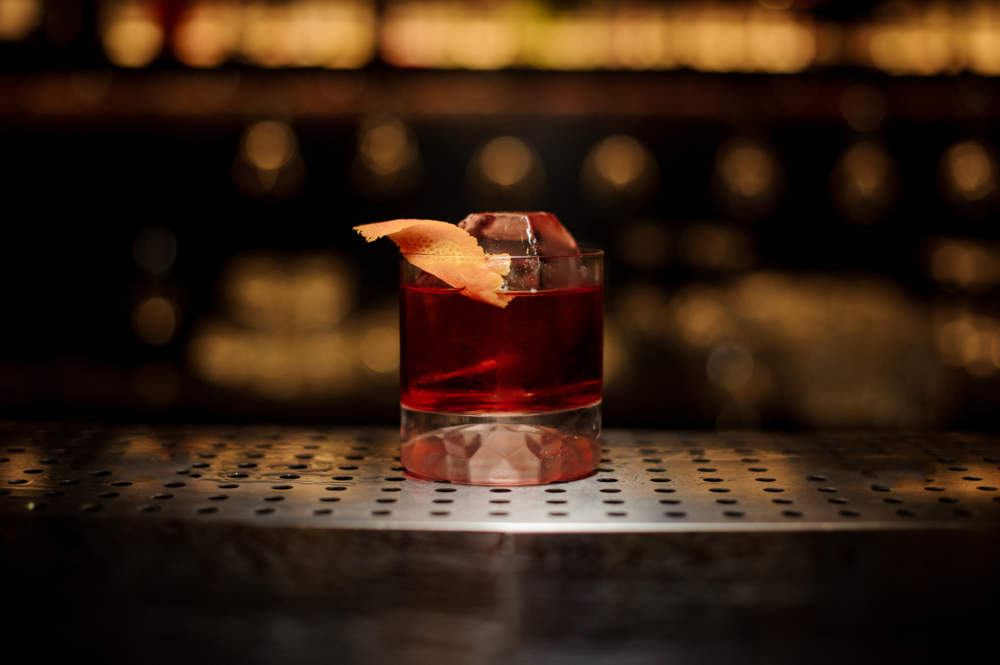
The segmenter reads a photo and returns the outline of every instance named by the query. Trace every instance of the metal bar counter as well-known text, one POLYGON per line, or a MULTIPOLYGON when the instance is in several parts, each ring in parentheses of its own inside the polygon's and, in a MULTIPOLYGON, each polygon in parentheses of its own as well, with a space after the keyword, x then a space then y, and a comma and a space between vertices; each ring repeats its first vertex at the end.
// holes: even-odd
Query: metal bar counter
POLYGON ((414 479, 399 466, 397 433, 387 428, 331 428, 78 425, 0 422, 0 550, 10 637, 49 657, 94 657, 100 662, 343 662, 493 663, 952 662, 995 647, 1000 568, 1000 436, 980 434, 718 434, 612 430, 606 432, 600 470, 588 479, 536 487, 473 487, 414 479))

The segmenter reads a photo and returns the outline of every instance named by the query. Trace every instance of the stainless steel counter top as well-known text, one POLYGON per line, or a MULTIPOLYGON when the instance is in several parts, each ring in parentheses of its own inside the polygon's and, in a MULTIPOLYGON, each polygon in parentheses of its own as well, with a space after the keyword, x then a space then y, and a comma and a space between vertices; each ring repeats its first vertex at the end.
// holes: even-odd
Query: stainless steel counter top
POLYGON ((223 662, 612 663, 726 663, 958 662, 994 646, 1000 583, 1000 437, 980 434, 722 434, 607 431, 601 471, 581 481, 526 488, 486 488, 427 482, 406 476, 396 459, 396 433, 385 428, 191 427, 8 423, 0 425, 0 552, 11 640, 29 644, 42 656, 129 663, 223 662))
POLYGON ((424 481, 407 475, 398 460, 398 436, 390 429, 312 429, 269 427, 72 427, 6 425, 0 433, 0 513, 22 512, 90 519, 193 520, 208 526, 224 522, 260 527, 502 532, 506 533, 844 530, 938 528, 951 529, 1000 524, 1000 437, 971 434, 918 435, 834 434, 803 436, 753 433, 727 434, 610 431, 605 434, 602 465, 594 475, 579 481, 536 487, 476 487, 424 481))

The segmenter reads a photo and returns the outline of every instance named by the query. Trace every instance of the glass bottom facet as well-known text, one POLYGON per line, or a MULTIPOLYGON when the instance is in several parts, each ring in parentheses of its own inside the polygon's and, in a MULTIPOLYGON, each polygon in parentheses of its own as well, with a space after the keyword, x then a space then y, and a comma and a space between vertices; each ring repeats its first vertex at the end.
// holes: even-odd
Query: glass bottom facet
POLYGON ((408 472, 427 479, 479 485, 532 485, 577 479, 595 472, 600 459, 601 403, 597 402, 587 407, 547 412, 515 414, 503 413, 469 414, 420 411, 401 406, 401 462, 408 472))

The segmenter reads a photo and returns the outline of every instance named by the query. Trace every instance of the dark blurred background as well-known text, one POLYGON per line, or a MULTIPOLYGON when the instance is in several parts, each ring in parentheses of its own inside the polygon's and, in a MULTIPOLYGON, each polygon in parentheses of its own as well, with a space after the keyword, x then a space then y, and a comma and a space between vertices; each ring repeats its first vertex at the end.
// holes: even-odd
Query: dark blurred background
POLYGON ((397 422, 396 248, 389 242, 366 246, 350 227, 400 216, 456 221, 476 209, 545 209, 557 214, 582 243, 607 249, 605 419, 607 426, 997 428, 1000 405, 1000 341, 997 116, 1000 106, 1000 2, 886 2, 873 4, 785 0, 674 3, 534 1, 471 2, 47 0, 0 0, 0 313, 0 417, 193 421, 397 422))

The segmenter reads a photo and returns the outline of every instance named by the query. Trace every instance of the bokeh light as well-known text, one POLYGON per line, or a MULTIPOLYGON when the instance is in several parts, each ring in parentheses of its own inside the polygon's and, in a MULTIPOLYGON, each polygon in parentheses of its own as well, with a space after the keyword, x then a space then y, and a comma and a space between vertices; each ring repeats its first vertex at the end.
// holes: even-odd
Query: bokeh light
POLYGON ((174 29, 172 46, 175 56, 184 64, 193 67, 204 68, 217 67, 231 58, 238 48, 240 35, 240 5, 230 0, 192 2, 181 14, 174 29))
POLYGON ((131 321, 133 330, 138 338, 149 345, 160 346, 168 343, 173 339, 178 329, 179 321, 179 310, 174 302, 164 296, 150 296, 139 301, 132 310, 131 321))
POLYGON ((499 136, 488 141, 474 154, 469 170, 471 188, 483 205, 494 203, 498 206, 508 205, 512 206, 527 205, 538 197, 545 183, 545 176, 540 157, 525 141, 513 136, 499 136))
POLYGON ((265 330, 288 330, 311 331, 332 329, 344 319, 352 309, 355 290, 355 282, 351 269, 343 262, 331 256, 322 254, 297 256, 293 258, 262 254, 247 254, 235 258, 225 267, 222 278, 222 291, 227 314, 233 321, 250 328, 265 330))
POLYGON ((613 390, 620 386, 627 378, 631 358, 627 346, 623 340, 622 334, 616 323, 606 322, 604 331, 603 360, 603 382, 605 387, 613 390))
POLYGON ((932 240, 928 246, 928 263, 931 276, 937 281, 948 287, 976 291, 988 289, 1000 283, 1000 248, 986 243, 963 239, 951 238, 932 240))
POLYGON ((141 0, 120 0, 101 5, 101 38, 106 55, 112 63, 121 67, 137 68, 149 65, 160 53, 164 40, 164 29, 157 19, 156 8, 152 2, 141 0))
POLYGON ((417 181, 420 169, 420 156, 416 140, 410 128, 399 118, 384 114, 375 114, 364 118, 360 125, 358 137, 358 153, 353 170, 355 184, 361 192, 370 196, 398 195, 410 191, 417 181))
POLYGON ((735 331, 730 313, 724 305, 722 299, 722 293, 713 288, 700 286, 689 286, 672 298, 668 306, 672 317, 672 329, 686 345, 702 348, 707 348, 724 339, 731 337, 735 331))
POLYGON ((237 185, 249 196, 284 198, 295 194, 300 190, 305 178, 305 166, 300 153, 297 138, 289 123, 278 120, 261 120, 250 124, 241 141, 238 157, 234 165, 233 176, 237 185))
POLYGON ((669 325, 668 314, 665 307, 667 300, 666 295, 662 287, 657 284, 649 282, 634 282, 625 285, 619 294, 616 316, 619 325, 623 331, 653 336, 662 334, 669 325))
POLYGON ((254 64, 265 67, 306 67, 353 68, 360 67, 370 60, 374 51, 375 33, 375 15, 373 3, 362 0, 345 0, 326 2, 315 0, 293 0, 289 2, 275 3, 253 0, 242 7, 239 50, 242 57, 254 64))
POLYGON ((23 39, 35 29, 40 22, 42 13, 42 2, 38 0, 0 0, 0 41, 18 41, 23 39))
POLYGON ((723 202, 730 212, 738 217, 750 220, 759 219, 771 213, 776 205, 783 176, 781 166, 773 150, 761 142, 748 139, 738 138, 725 143, 716 153, 715 170, 716 182, 723 202))
POLYGON ((530 148, 522 141, 514 137, 507 136, 493 139, 484 146, 479 154, 478 165, 486 179, 500 187, 513 187, 525 181, 531 172, 534 157, 530 148))
POLYGON ((941 160, 941 175, 946 195, 959 205, 980 203, 995 196, 997 189, 997 164, 991 152, 979 141, 963 141, 951 145, 944 153, 941 160))
POLYGON ((725 271, 745 269, 751 267, 754 261, 754 253, 753 242, 748 233, 743 230, 716 224, 701 223, 692 225, 681 234, 679 241, 679 252, 682 259, 686 264, 699 270, 725 271))
POLYGON ((297 149, 297 142, 291 128, 284 122, 269 120, 255 123, 248 130, 244 138, 243 151, 248 161, 256 168, 266 171, 276 171, 291 160, 297 149))
POLYGON ((607 207, 633 206, 644 202, 654 193, 658 178, 658 169, 656 161, 650 150, 634 137, 624 134, 616 134, 602 139, 591 148, 585 158, 581 170, 581 182, 583 191, 607 207))
POLYGON ((729 392, 736 392, 747 385, 753 375, 755 365, 753 357, 749 350, 742 344, 728 343, 713 347, 709 353, 706 365, 706 374, 711 383, 729 392))
POLYGON ((225 267, 220 290, 222 315, 211 315, 196 324, 187 349, 188 366, 197 378, 217 386, 285 404, 319 403, 332 397, 349 395, 376 386, 382 391, 394 383, 398 361, 397 308, 377 302, 355 312, 353 305, 356 288, 353 267, 329 253, 316 252, 303 254, 257 253, 238 255, 225 267))
POLYGON ((370 328, 363 333, 360 339, 358 352, 362 362, 367 368, 375 372, 382 373, 392 372, 399 367, 399 335, 397 326, 378 325, 370 328))
POLYGON ((831 174, 831 190, 833 202, 843 217, 850 222, 858 224, 869 224, 879 221, 888 213, 896 199, 899 188, 899 170, 889 153, 879 144, 869 141, 862 141, 851 145, 839 159, 831 174))
POLYGON ((1000 367, 999 357, 997 351, 1000 347, 1000 321, 993 317, 953 308, 941 308, 935 312, 935 337, 938 350, 944 362, 954 367, 963 369, 972 376, 985 377, 995 374, 1000 367))

